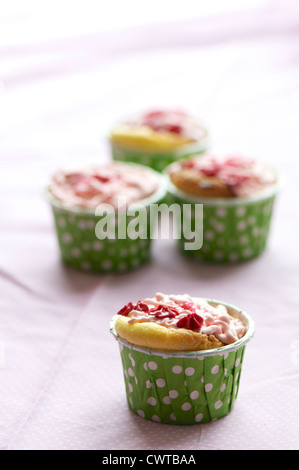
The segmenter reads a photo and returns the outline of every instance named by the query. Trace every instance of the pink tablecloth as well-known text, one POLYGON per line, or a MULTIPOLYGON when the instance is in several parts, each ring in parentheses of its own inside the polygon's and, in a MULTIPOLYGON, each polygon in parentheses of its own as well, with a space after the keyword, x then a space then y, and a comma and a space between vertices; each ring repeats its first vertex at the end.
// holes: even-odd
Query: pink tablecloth
POLYGON ((26 11, 21 35, 11 35, 19 27, 21 14, 1 19, 0 68, 0 147, 1 169, 0 202, 1 211, 0 298, 0 449, 298 449, 298 378, 299 374, 298 295, 299 276, 298 213, 299 188, 298 184, 299 34, 299 11, 294 2, 271 2, 255 10, 181 21, 161 22, 114 31, 110 30, 62 36, 53 28, 52 38, 43 35, 43 24, 26 23, 26 11), (121 116, 146 106, 183 106, 201 116, 210 124, 215 145, 257 156, 279 167, 287 175, 287 185, 277 200, 268 249, 259 259, 240 265, 223 266, 188 263, 177 254, 174 241, 156 240, 152 262, 147 266, 130 274, 99 276, 74 272, 61 265, 50 211, 42 196, 43 187, 49 175, 59 166, 106 161, 109 155, 105 137, 111 123, 121 116), (156 291, 183 293, 219 299, 239 306, 255 317, 256 335, 247 347, 238 399, 232 414, 218 421, 189 427, 163 425, 144 420, 130 412, 127 406, 118 346, 109 332, 109 319, 125 302, 153 295, 156 291), (40 33, 39 41, 33 36, 36 31, 40 33))

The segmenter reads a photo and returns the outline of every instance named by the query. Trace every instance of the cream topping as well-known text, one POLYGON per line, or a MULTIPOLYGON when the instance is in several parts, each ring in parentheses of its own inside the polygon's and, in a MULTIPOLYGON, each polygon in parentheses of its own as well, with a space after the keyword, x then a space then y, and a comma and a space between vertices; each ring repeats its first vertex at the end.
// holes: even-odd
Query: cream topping
POLYGON ((111 205, 116 209, 123 205, 128 205, 142 200, 152 195, 159 188, 159 181, 158 177, 151 169, 128 165, 116 162, 104 166, 77 171, 66 171, 60 170, 53 176, 49 186, 49 191, 52 196, 64 206, 82 208, 93 209, 102 204, 107 204, 111 205))
POLYGON ((164 327, 177 329, 184 326, 177 326, 183 324, 186 319, 193 315, 197 318, 200 317, 201 326, 198 328, 194 327, 189 329, 208 335, 213 335, 224 344, 229 344, 233 343, 245 335, 246 329, 241 320, 230 315, 224 305, 219 304, 215 306, 210 305, 205 299, 196 297, 191 297, 187 294, 179 295, 169 295, 157 292, 154 298, 146 298, 140 302, 133 306, 124 310, 127 306, 118 313, 129 317, 129 323, 140 322, 154 322, 164 327), (160 306, 165 306, 165 313, 164 313, 160 306), (169 309, 169 316, 167 316, 167 309, 169 309), (146 311, 145 304, 149 309, 146 311))

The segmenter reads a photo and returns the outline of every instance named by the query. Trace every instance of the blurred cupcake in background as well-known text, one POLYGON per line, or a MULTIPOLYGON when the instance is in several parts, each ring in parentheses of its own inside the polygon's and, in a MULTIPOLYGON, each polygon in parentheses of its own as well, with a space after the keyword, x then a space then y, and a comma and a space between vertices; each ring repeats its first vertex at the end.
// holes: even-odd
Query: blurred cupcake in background
POLYGON ((158 171, 162 171, 167 165, 177 160, 202 151, 206 150, 208 143, 208 131, 204 124, 186 112, 179 110, 151 110, 138 115, 124 120, 113 127, 109 137, 113 159, 123 161, 129 161, 142 164, 149 166, 158 171))
MULTIPOLYGON (((194 218, 195 210, 195 204, 203 204, 203 217, 201 227, 203 234, 203 246, 197 250, 186 250, 184 235, 179 241, 179 247, 188 256, 209 261, 226 262, 244 261, 260 255, 266 247, 271 219, 274 200, 281 186, 281 176, 276 171, 265 164, 254 159, 238 155, 221 155, 205 154, 198 156, 194 156, 170 165, 165 172, 168 178, 168 187, 172 202, 177 202, 182 205, 188 203, 192 204, 191 218, 194 218)), ((191 224, 195 229, 195 220, 191 220, 191 224)))
POLYGON ((150 234, 154 227, 150 226, 150 218, 142 219, 143 226, 139 227, 139 233, 129 234, 130 223, 134 219, 134 215, 128 213, 130 207, 138 202, 147 211, 151 203, 158 203, 165 195, 165 184, 161 174, 149 168, 129 163, 112 162, 103 166, 73 170, 59 170, 51 179, 46 192, 46 196, 52 208, 62 260, 68 265, 81 270, 96 272, 121 272, 136 268, 149 260, 151 253, 151 238, 150 234))

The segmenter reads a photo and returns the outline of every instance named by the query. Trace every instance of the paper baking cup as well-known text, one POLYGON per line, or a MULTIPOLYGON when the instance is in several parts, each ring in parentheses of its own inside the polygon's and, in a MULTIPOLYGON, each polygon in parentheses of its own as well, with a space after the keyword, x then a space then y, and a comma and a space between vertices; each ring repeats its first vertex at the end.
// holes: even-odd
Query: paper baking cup
POLYGON ((247 328, 247 332, 244 337, 233 344, 219 348, 204 351, 184 352, 170 352, 146 349, 129 343, 118 336, 114 327, 117 315, 112 318, 110 328, 112 333, 119 343, 128 405, 131 410, 143 418, 157 422, 177 425, 188 424, 206 423, 223 417, 232 411, 238 392, 246 343, 253 337, 255 327, 253 321, 248 314, 232 306, 207 299, 212 305, 222 304, 227 307, 231 315, 241 318, 247 328))
POLYGON ((181 147, 170 151, 159 151, 139 150, 122 146, 112 141, 110 141, 111 150, 113 159, 117 161, 133 162, 150 167, 159 172, 163 171, 166 166, 178 160, 186 157, 186 158, 194 154, 200 154, 207 150, 208 144, 208 140, 205 138, 199 142, 181 147))
POLYGON ((196 250, 186 250, 184 245, 187 241, 181 232, 178 242, 179 249, 187 256, 196 259, 214 262, 230 263, 249 260, 258 256, 266 249, 275 198, 282 186, 282 177, 277 175, 278 183, 257 196, 248 198, 203 198, 190 195, 179 190, 171 183, 168 176, 168 203, 191 204, 191 222, 192 231, 195 231, 195 204, 203 204, 203 217, 202 228, 203 244, 201 248, 196 250))
MULTIPOLYGON (((148 217, 144 231, 146 234, 146 238, 129 239, 131 238, 117 239, 117 225, 115 239, 110 238, 98 239, 96 235, 96 226, 103 216, 96 216, 94 210, 81 210, 73 208, 65 208, 46 191, 46 196, 52 208, 60 251, 63 262, 68 265, 79 270, 102 273, 115 272, 122 272, 137 268, 149 261, 151 254, 151 233, 154 228, 150 224, 150 218, 148 217)), ((149 210, 150 204, 157 203, 164 198, 166 190, 164 181, 159 173, 161 184, 159 190, 149 198, 139 202, 149 210)), ((127 227, 132 218, 132 217, 127 217, 127 227)))

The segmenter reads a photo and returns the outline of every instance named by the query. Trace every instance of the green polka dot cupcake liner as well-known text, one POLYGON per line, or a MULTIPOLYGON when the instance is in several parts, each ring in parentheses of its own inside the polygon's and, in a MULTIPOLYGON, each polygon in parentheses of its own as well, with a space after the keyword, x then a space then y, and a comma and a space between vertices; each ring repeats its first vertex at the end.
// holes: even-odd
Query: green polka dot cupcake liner
MULTIPOLYGON (((98 273, 120 273, 135 269, 150 261, 152 245, 151 234, 155 228, 150 223, 150 217, 147 217, 143 227, 140 227, 140 235, 132 238, 128 235, 130 222, 134 222, 134 217, 127 215, 125 224, 126 230, 125 236, 118 237, 118 214, 112 216, 111 223, 107 222, 113 233, 108 233, 106 237, 99 236, 99 224, 103 223, 103 216, 97 216, 94 211, 63 207, 46 192, 46 197, 52 208, 58 243, 62 261, 69 266, 82 271, 98 273)), ((159 190, 148 199, 140 202, 149 211, 150 204, 160 202, 165 196, 165 186, 161 177, 161 185, 159 190)))
POLYGON ((132 162, 144 165, 150 167, 156 171, 161 172, 170 164, 180 159, 189 157, 194 154, 200 154, 207 150, 208 144, 207 139, 200 142, 167 152, 149 151, 143 151, 125 147, 111 141, 110 143, 113 160, 127 162, 132 162))
MULTIPOLYGON (((178 190, 169 182, 168 204, 177 203, 182 207, 186 204, 191 204, 191 210, 185 217, 190 217, 187 221, 192 233, 196 233, 197 237, 202 239, 202 246, 197 249, 186 249, 186 243, 190 242, 184 235, 184 230, 180 232, 178 239, 178 248, 185 255, 196 260, 221 263, 232 263, 246 261, 257 257, 263 253, 266 248, 269 236, 274 204, 277 194, 281 187, 281 180, 275 186, 259 196, 248 198, 225 199, 217 198, 202 198, 192 197, 178 190), (196 204, 202 204, 202 212, 196 210, 196 204)), ((183 210, 182 210, 177 223, 178 227, 183 227, 183 210)))
POLYGON ((247 332, 242 339, 231 345, 207 351, 181 352, 174 352, 151 350, 135 346, 120 338, 114 330, 115 316, 111 322, 111 331, 119 343, 128 408, 141 417, 154 422, 177 425, 187 425, 205 423, 220 419, 232 411, 238 394, 245 349, 246 345, 253 335, 255 329, 253 320, 245 313, 234 307, 225 304, 231 314, 242 318, 247 327, 247 332))

